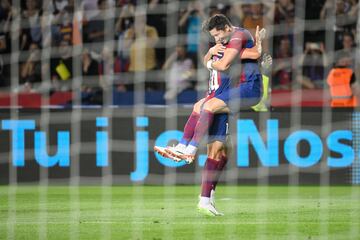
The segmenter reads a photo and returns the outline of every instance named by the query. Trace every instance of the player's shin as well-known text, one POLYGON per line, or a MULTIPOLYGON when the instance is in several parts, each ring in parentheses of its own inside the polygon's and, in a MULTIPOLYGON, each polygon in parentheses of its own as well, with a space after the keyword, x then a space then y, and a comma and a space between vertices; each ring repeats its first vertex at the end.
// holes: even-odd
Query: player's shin
POLYGON ((220 160, 219 161, 216 175, 214 181, 213 186, 213 190, 215 193, 215 190, 221 175, 223 170, 227 163, 228 159, 226 156, 221 156, 220 160))
POLYGON ((213 121, 214 115, 215 114, 211 112, 206 110, 203 110, 200 114, 200 116, 198 121, 196 125, 194 135, 186 151, 186 154, 192 155, 196 155, 197 147, 202 139, 208 131, 213 121))
POLYGON ((218 171, 218 166, 220 163, 220 162, 210 158, 208 158, 205 164, 202 177, 201 196, 202 197, 210 199, 212 189, 213 189, 214 182, 215 182, 218 171))
POLYGON ((182 138, 179 143, 180 146, 180 144, 185 146, 188 145, 194 134, 195 128, 200 117, 200 114, 194 111, 193 111, 189 117, 187 123, 185 124, 183 137, 182 138))

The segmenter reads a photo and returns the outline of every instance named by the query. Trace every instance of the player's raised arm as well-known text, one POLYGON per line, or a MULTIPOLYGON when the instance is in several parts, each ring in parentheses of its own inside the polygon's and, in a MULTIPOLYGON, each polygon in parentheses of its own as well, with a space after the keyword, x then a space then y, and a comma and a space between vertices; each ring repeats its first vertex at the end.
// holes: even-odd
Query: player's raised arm
POLYGON ((242 53, 240 57, 242 58, 240 59, 258 59, 261 57, 262 49, 262 41, 265 37, 266 33, 266 31, 263 27, 260 31, 259 28, 259 26, 257 26, 255 36, 255 43, 254 47, 250 48, 245 48, 242 53))

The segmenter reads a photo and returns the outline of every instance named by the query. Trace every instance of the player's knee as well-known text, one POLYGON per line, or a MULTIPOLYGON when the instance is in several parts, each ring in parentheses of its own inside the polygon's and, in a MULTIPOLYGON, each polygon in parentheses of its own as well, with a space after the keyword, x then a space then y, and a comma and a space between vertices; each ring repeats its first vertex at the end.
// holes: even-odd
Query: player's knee
POLYGON ((223 148, 216 147, 212 147, 214 148, 209 149, 208 157, 215 160, 220 161, 223 155, 225 154, 223 148))
POLYGON ((221 160, 222 154, 219 152, 214 152, 210 154, 209 155, 208 157, 214 160, 219 161, 221 160))

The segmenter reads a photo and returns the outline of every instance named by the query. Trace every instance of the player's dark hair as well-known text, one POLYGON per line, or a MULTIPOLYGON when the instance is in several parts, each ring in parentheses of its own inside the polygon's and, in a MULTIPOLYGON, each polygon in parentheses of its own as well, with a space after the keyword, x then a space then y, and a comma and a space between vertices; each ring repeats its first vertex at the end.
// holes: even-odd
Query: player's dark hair
POLYGON ((232 25, 230 21, 225 15, 221 14, 215 14, 215 15, 211 17, 206 21, 204 22, 203 26, 203 30, 206 32, 208 32, 214 29, 219 30, 225 30, 225 27, 228 26, 230 27, 232 25))

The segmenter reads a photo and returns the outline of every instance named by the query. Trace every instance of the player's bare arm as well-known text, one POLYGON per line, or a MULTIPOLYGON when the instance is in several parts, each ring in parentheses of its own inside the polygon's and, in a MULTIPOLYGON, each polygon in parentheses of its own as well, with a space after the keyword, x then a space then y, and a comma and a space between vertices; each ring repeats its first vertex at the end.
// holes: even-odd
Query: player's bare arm
MULTIPOLYGON (((227 48, 224 52, 224 56, 218 61, 207 61, 207 67, 216 70, 220 71, 224 71, 228 69, 235 58, 237 58, 240 52, 236 49, 231 48, 227 48)), ((260 58, 262 51, 262 46, 261 46, 263 38, 264 38, 266 33, 265 29, 263 29, 259 30, 259 26, 257 26, 256 31, 256 35, 255 37, 256 41, 254 47, 244 49, 242 53, 241 54, 241 59, 256 59, 260 58)))
POLYGON ((230 66, 233 60, 238 56, 239 52, 235 49, 231 48, 227 48, 224 52, 224 55, 220 60, 216 61, 212 61, 210 62, 212 70, 213 69, 219 71, 223 71, 227 70, 230 66))
MULTIPOLYGON (((231 62, 233 60, 232 56, 235 58, 238 53, 238 51, 234 49, 228 49, 220 43, 219 43, 214 46, 215 47, 210 48, 206 55, 204 57, 203 62, 204 66, 207 66, 207 63, 214 55, 221 56, 222 53, 227 52, 227 55, 231 56, 231 62), (235 50, 234 53, 230 53, 226 50, 235 50), (231 55, 234 54, 236 55, 234 56, 231 55)), ((249 48, 245 49, 244 50, 241 55, 241 59, 259 59, 261 55, 258 50, 258 44, 256 44, 253 48, 249 48)), ((220 64, 220 68, 223 66, 224 62, 220 64)), ((217 69, 216 67, 213 69, 221 71, 223 70, 217 69)), ((225 61, 226 64, 229 61, 225 61)), ((261 46, 261 41, 260 44, 261 46)))

